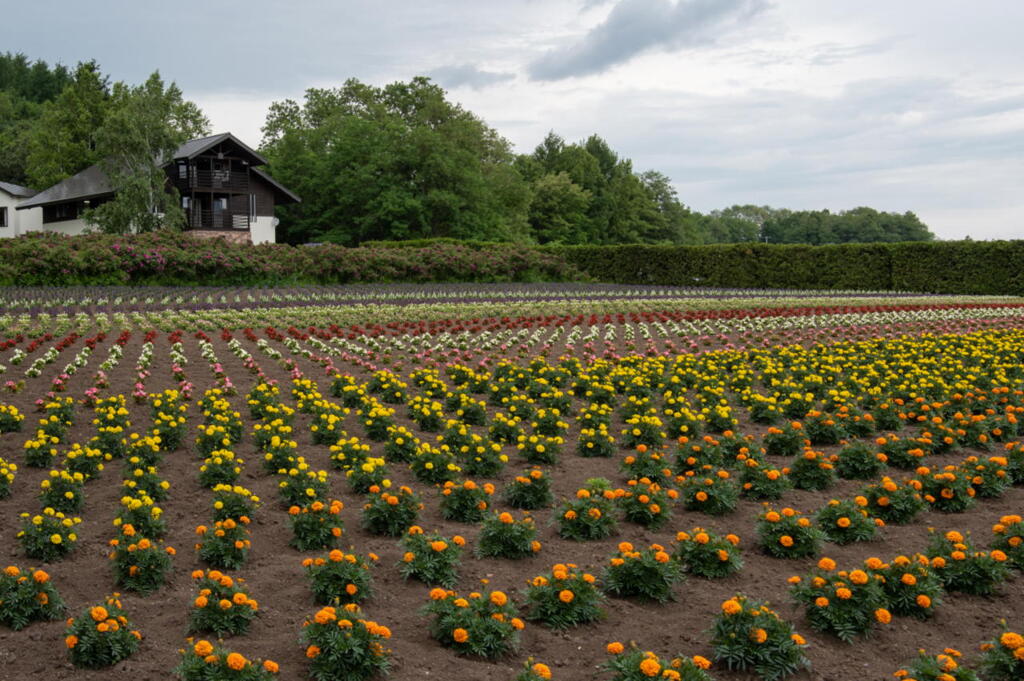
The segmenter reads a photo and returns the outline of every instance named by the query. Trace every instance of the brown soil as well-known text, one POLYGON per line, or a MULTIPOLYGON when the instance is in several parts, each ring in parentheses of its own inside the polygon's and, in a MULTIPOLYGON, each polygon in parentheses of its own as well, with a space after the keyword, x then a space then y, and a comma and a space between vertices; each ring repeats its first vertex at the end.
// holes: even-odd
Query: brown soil
MULTIPOLYGON (((746 565, 740 574, 716 582, 690 578, 676 588, 676 602, 659 606, 611 598, 604 622, 563 633, 528 623, 517 656, 494 663, 458 657, 427 636, 426 619, 416 612, 427 600, 428 588, 417 582, 404 582, 395 567, 400 554, 396 540, 368 535, 359 528, 360 496, 349 493, 338 472, 331 472, 333 496, 344 500, 345 544, 382 557, 374 572, 376 597, 363 605, 367 616, 393 629, 393 680, 422 679, 511 680, 529 655, 552 666, 555 679, 609 678, 596 668, 604 661, 607 641, 632 641, 657 653, 713 656, 707 633, 722 601, 739 591, 770 601, 808 640, 813 669, 792 679, 838 681, 886 679, 921 648, 936 652, 951 645, 974 657, 979 643, 994 637, 1001 617, 1019 629, 1024 627, 1024 579, 1010 580, 996 599, 950 595, 930 622, 899 618, 869 639, 850 645, 813 631, 788 598, 786 578, 810 570, 815 560, 778 560, 759 554, 753 525, 761 504, 744 500, 736 512, 720 519, 676 509, 673 521, 655 533, 621 521, 618 535, 601 542, 575 543, 557 538, 549 509, 536 512, 543 549, 538 555, 518 561, 464 557, 459 591, 479 589, 482 577, 520 602, 526 580, 549 569, 556 562, 573 562, 598 574, 619 541, 672 543, 676 531, 699 525, 742 536, 746 565)), ((170 583, 149 597, 122 596, 134 626, 144 633, 140 651, 128 660, 103 671, 83 671, 71 666, 63 646, 64 622, 35 623, 18 633, 0 628, 0 681, 35 679, 153 680, 170 678, 186 634, 187 611, 193 595, 189 571, 202 566, 192 552, 194 526, 210 521, 210 493, 197 484, 198 455, 188 446, 167 456, 159 472, 172 483, 170 499, 163 503, 169 527, 167 542, 178 550, 170 583)), ((277 500, 274 478, 261 473, 255 447, 248 438, 235 449, 248 463, 240 482, 265 500, 253 523, 253 550, 245 565, 233 573, 245 578, 262 611, 246 635, 230 638, 226 645, 248 656, 274 659, 282 666, 281 679, 306 678, 306 662, 298 639, 301 622, 316 610, 299 565, 305 555, 290 548, 287 515, 277 500)), ((120 462, 111 463, 98 481, 89 482, 78 549, 65 560, 46 566, 73 616, 116 589, 106 555, 119 496, 120 462)), ((980 544, 987 543, 991 526, 1002 514, 1024 510, 1024 489, 1014 488, 1000 500, 982 502, 963 515, 922 514, 913 525, 885 527, 880 541, 841 547, 827 544, 824 552, 848 568, 873 555, 884 559, 925 549, 928 528, 970 530, 980 544)), ((36 417, 31 403, 45 391, 53 374, 44 373, 18 395, 2 395, 0 401, 17 405, 26 415, 25 432, 0 436, 0 456, 20 465, 12 497, 0 502, 0 563, 30 566, 16 539, 19 512, 39 509, 35 495, 45 470, 24 467, 21 447, 36 417)), ((574 455, 574 442, 569 441, 558 465, 552 467, 556 497, 569 496, 589 477, 604 476, 622 485, 618 459, 584 459, 574 455)), ((444 521, 438 512, 438 493, 415 481, 408 472, 392 466, 392 479, 418 488, 427 503, 419 524, 446 534, 462 533, 473 547, 477 527, 444 521)), ((251 429, 243 398, 255 381, 220 340, 213 341, 218 356, 240 393, 231 400, 251 429)), ((788 492, 782 503, 811 513, 829 498, 851 496, 861 483, 844 481, 826 493, 788 492)), ((141 338, 131 340, 105 394, 130 393, 141 338)), ((316 468, 330 469, 327 447, 310 445, 309 416, 296 415, 299 451, 316 468)), ((195 341, 186 337, 187 372, 199 395, 214 383, 195 341)), ((172 386, 166 338, 158 338, 148 392, 172 386)), ((71 379, 67 395, 81 396, 107 349, 107 343, 99 345, 90 364, 71 379)), ((240 339, 270 376, 281 382, 283 399, 290 403, 288 374, 244 339, 240 339)), ((89 410, 80 407, 66 442, 85 442, 93 433, 89 410)), ((499 488, 527 465, 509 449, 511 461, 496 482, 499 488)), ((320 367, 300 358, 299 366, 327 392, 329 382, 320 367)), ((149 427, 147 407, 131 406, 134 431, 149 427)), ((717 679, 751 678, 715 668, 717 679)), ((81 345, 68 349, 54 366, 63 366, 81 345)), ((362 437, 362 428, 351 419, 348 432, 362 437)), ((760 434, 762 428, 746 424, 739 431, 760 434)), ((942 462, 959 461, 965 453, 942 456, 942 462)), ((190 428, 200 421, 192 407, 190 428)))

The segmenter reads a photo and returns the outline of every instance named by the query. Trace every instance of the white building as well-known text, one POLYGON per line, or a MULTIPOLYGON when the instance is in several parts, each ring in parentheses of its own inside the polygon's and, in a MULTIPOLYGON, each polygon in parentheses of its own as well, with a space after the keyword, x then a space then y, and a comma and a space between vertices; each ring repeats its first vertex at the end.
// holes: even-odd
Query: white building
POLYGON ((29 231, 37 231, 42 229, 41 216, 41 211, 18 212, 16 208, 23 202, 33 197, 37 192, 31 189, 14 184, 0 181, 0 238, 9 238, 21 235, 29 231))

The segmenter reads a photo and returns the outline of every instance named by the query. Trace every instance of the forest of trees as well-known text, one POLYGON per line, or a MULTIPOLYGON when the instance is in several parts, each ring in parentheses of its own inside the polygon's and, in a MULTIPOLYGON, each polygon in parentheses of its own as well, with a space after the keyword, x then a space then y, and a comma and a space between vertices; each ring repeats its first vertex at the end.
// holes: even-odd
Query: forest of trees
MULTIPOLYGON (((510 143, 477 116, 449 100, 444 90, 425 77, 378 87, 353 79, 334 89, 309 89, 301 103, 290 100, 273 103, 267 115, 260 150, 270 160, 269 172, 302 197, 303 203, 279 207, 278 242, 330 241, 353 246, 364 241, 446 237, 459 239, 564 244, 660 243, 697 244, 762 241, 772 243, 828 243, 932 240, 934 236, 913 213, 887 213, 864 207, 841 212, 777 209, 766 206, 740 205, 703 214, 685 206, 668 176, 655 170, 640 172, 597 134, 571 143, 551 131, 531 153, 515 154, 510 143)), ((72 69, 9 53, 0 54, 0 179, 40 190, 100 161, 119 189, 119 198, 87 216, 106 232, 173 227, 181 222, 175 196, 160 191, 161 176, 150 164, 186 139, 209 133, 209 122, 173 83, 165 85, 156 72, 141 86, 110 82, 95 61, 82 62, 72 69)))

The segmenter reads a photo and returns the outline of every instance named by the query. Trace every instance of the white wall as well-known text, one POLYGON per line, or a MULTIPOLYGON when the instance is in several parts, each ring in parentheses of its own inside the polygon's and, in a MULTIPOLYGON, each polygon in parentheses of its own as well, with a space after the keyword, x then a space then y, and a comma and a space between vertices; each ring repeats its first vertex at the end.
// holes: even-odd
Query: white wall
POLYGON ((38 231, 47 231, 75 235, 85 232, 88 227, 84 221, 79 219, 43 224, 43 209, 39 207, 22 210, 16 210, 17 204, 28 199, 9 196, 5 191, 0 191, 0 206, 8 207, 8 227, 0 228, 0 238, 11 238, 38 231))
POLYGON ((15 208, 16 202, 14 198, 4 191, 0 189, 0 208, 6 208, 7 218, 7 227, 0 227, 0 238, 10 238, 16 236, 16 228, 17 220, 15 208))
POLYGON ((275 237, 277 218, 270 216, 257 216, 250 224, 250 230, 252 243, 256 244, 267 243, 276 243, 276 235, 275 237))
POLYGON ((16 211, 18 218, 18 235, 36 231, 42 231, 44 227, 42 220, 43 209, 39 207, 16 211))

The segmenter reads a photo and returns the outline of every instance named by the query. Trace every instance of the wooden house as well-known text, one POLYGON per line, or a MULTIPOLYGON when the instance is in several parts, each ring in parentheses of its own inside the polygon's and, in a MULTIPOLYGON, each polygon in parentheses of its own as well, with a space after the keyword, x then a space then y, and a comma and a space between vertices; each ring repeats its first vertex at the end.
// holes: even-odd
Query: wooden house
MULTIPOLYGON (((185 228, 199 236, 219 236, 234 241, 248 241, 254 243, 274 243, 277 220, 274 216, 274 206, 301 201, 298 197, 258 167, 266 164, 267 160, 228 132, 192 140, 180 146, 168 161, 161 163, 167 177, 167 187, 177 189, 186 218, 185 228)), ((40 230, 77 234, 87 231, 90 227, 82 218, 83 210, 113 199, 115 192, 105 172, 97 163, 57 184, 19 201, 15 208, 20 212, 38 213, 38 220, 26 218, 25 224, 33 226, 20 232, 40 230)))

